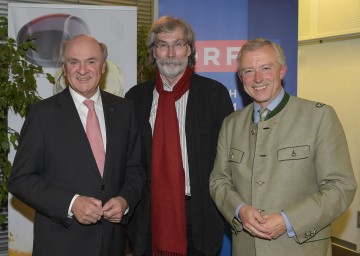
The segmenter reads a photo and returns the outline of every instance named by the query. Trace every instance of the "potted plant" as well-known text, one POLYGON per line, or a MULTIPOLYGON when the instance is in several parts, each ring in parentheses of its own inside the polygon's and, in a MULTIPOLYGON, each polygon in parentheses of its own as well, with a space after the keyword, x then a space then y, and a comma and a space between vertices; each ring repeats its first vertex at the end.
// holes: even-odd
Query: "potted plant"
POLYGON ((137 82, 140 83, 145 81, 155 76, 155 70, 153 65, 149 60, 149 53, 147 48, 146 43, 147 34, 149 30, 149 26, 147 26, 143 25, 138 28, 137 33, 137 82))
MULTIPOLYGON (((8 180, 12 165, 8 158, 8 156, 12 145, 16 151, 18 143, 19 133, 8 126, 8 114, 10 110, 24 118, 29 105, 41 99, 37 92, 37 83, 36 78, 40 76, 46 76, 50 83, 54 83, 54 78, 49 74, 45 74, 41 66, 37 66, 26 61, 26 51, 30 49, 36 50, 36 46, 34 42, 34 38, 29 38, 21 44, 17 44, 16 40, 8 36, 8 18, 1 15, 0 20, 0 174, 0 203, 1 209, 7 209, 8 203, 8 180)), ((0 212, 0 223, 6 222, 6 216, 0 212)))

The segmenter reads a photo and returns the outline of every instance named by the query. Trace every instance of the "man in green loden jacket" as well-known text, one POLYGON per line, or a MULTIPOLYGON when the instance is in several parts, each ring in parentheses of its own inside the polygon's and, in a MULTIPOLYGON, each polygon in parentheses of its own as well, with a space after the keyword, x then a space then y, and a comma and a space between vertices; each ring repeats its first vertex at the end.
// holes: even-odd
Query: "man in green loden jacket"
POLYGON ((327 105, 306 100, 291 96, 284 91, 281 82, 287 69, 283 52, 278 44, 262 39, 248 41, 241 49, 238 56, 238 74, 244 86, 244 90, 253 98, 254 103, 229 115, 224 121, 219 135, 216 160, 210 178, 210 193, 218 208, 233 228, 232 247, 233 255, 242 256, 327 256, 331 255, 331 223, 345 211, 353 200, 357 186, 354 176, 344 131, 333 108, 327 105))

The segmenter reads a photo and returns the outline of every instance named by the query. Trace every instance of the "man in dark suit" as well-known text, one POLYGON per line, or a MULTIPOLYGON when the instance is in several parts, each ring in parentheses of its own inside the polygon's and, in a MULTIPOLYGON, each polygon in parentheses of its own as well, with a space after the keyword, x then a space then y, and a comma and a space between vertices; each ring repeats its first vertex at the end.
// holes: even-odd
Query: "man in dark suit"
POLYGON ((133 212, 141 196, 144 180, 140 160, 140 137, 132 102, 99 90, 98 83, 106 68, 107 47, 89 35, 79 35, 64 43, 61 52, 64 72, 70 85, 64 91, 32 106, 23 126, 9 184, 9 191, 14 195, 35 209, 33 255, 57 256, 72 255, 101 256, 123 255, 125 247, 124 225, 133 212), (87 118, 90 111, 85 104, 85 100, 93 101, 97 118, 100 125, 98 144, 94 144, 86 136, 90 130, 87 126, 90 122, 87 118), (99 149, 100 157, 91 149, 95 147, 99 149))
POLYGON ((182 20, 169 17, 161 17, 150 29, 147 42, 150 59, 157 68, 155 78, 130 89, 126 96, 134 102, 136 114, 142 134, 143 142, 142 158, 147 174, 147 183, 142 200, 129 224, 129 237, 132 245, 133 255, 159 255, 167 253, 173 255, 215 255, 220 249, 224 233, 224 223, 209 194, 208 184, 216 153, 216 145, 219 131, 224 117, 233 112, 233 106, 227 89, 217 81, 194 74, 193 70, 195 63, 195 37, 191 28, 182 20))

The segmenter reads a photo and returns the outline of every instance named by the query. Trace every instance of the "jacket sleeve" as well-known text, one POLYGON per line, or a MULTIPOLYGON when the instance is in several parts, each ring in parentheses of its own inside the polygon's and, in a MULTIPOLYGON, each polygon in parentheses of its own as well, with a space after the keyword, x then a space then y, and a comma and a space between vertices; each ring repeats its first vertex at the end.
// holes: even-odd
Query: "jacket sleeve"
POLYGON ((69 204, 74 195, 71 191, 65 190, 51 183, 44 178, 46 174, 46 168, 44 160, 46 152, 46 146, 44 140, 44 127, 41 121, 41 117, 37 107, 30 107, 27 117, 22 128, 19 140, 19 146, 14 160, 13 167, 9 180, 9 192, 23 201, 31 207, 42 213, 55 218, 64 226, 68 226, 71 219, 67 218, 69 204), (54 208, 49 206, 56 206, 54 208))
POLYGON ((234 225, 238 226, 237 229, 241 229, 239 223, 233 222, 234 216, 235 211, 240 202, 244 202, 244 200, 237 191, 237 190, 232 180, 232 173, 230 168, 228 159, 229 155, 230 144, 232 135, 232 122, 231 118, 225 118, 222 125, 219 135, 218 139, 217 152, 213 169, 211 173, 209 181, 210 194, 216 205, 219 210, 228 222, 234 225))
POLYGON ((126 222, 132 215, 141 197, 142 192, 144 188, 145 180, 145 175, 144 170, 141 163, 141 136, 134 112, 133 104, 131 102, 130 116, 130 120, 129 139, 127 148, 126 171, 125 181, 124 185, 121 190, 119 195, 125 198, 129 206, 129 211, 125 217, 122 222, 126 222))
POLYGON ((302 243, 314 237, 315 240, 320 239, 321 235, 316 236, 321 230, 330 225, 330 223, 344 213, 351 203, 355 194, 357 186, 353 171, 346 139, 342 126, 334 110, 330 106, 326 106, 318 128, 318 134, 316 134, 316 142, 314 168, 316 172, 316 177, 319 190, 315 193, 310 195, 306 198, 297 202, 284 210, 296 234, 295 238, 298 243, 302 243))

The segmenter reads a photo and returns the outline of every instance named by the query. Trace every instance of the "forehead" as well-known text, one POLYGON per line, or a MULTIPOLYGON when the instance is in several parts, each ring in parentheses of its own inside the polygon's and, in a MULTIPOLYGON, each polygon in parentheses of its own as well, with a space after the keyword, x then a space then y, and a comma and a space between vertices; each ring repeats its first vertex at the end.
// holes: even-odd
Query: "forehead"
POLYGON ((156 35, 157 40, 166 41, 172 41, 181 39, 181 40, 185 38, 184 32, 179 26, 172 31, 166 32, 161 32, 156 35))
POLYGON ((81 37, 76 39, 69 42, 66 48, 64 53, 65 57, 69 58, 70 57, 83 58, 100 57, 102 54, 101 48, 98 42, 91 38, 83 37, 81 37))
POLYGON ((277 61, 277 57, 274 49, 270 46, 266 45, 252 51, 244 52, 241 56, 240 62, 244 65, 248 64, 259 63, 272 63, 277 61))

